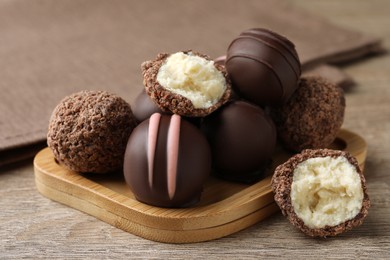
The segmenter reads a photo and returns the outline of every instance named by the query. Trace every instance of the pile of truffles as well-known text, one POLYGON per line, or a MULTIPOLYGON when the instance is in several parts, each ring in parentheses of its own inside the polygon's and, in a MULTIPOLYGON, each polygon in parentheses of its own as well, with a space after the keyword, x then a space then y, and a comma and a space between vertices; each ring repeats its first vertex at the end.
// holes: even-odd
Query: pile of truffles
POLYGON ((362 223, 370 203, 367 195, 364 177, 355 159, 346 152, 324 149, 333 142, 343 122, 345 103, 343 90, 319 77, 302 78, 300 62, 294 44, 285 37, 266 29, 257 28, 244 31, 229 45, 226 56, 213 61, 209 56, 190 50, 169 54, 160 52, 154 60, 144 62, 141 66, 144 86, 131 108, 123 99, 107 92, 97 91, 83 91, 67 97, 55 108, 50 121, 48 136, 48 145, 52 150, 58 163, 77 172, 109 173, 123 168, 124 177, 138 201, 160 207, 191 207, 199 201, 204 184, 210 174, 227 180, 250 183, 260 180, 269 166, 278 140, 287 150, 299 153, 277 168, 272 179, 272 186, 277 204, 292 223, 309 236, 329 236, 338 234, 362 223))

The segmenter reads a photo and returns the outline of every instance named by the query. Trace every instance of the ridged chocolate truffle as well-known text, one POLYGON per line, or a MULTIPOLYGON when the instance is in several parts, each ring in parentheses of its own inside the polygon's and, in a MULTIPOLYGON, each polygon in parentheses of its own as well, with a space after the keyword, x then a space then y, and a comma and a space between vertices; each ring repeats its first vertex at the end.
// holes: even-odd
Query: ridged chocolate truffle
POLYGON ((323 78, 317 77, 307 77, 300 80, 298 88, 288 102, 283 107, 271 109, 271 113, 277 128, 278 136, 286 148, 298 152, 304 149, 309 149, 326 148, 334 141, 343 123, 345 107, 345 100, 343 90, 339 87, 327 81, 323 78))
POLYGON ((274 197, 284 216, 286 216, 291 223, 307 235, 319 237, 334 236, 362 224, 367 215, 370 204, 364 177, 356 159, 347 152, 334 150, 324 149, 312 150, 308 149, 292 157, 285 163, 277 167, 272 179, 272 188, 275 195, 274 197))
POLYGON ((203 117, 211 113, 228 101, 230 97, 231 91, 230 80, 227 76, 224 66, 216 64, 206 55, 201 54, 191 51, 185 51, 172 54, 163 53, 159 54, 155 60, 144 62, 141 67, 144 79, 144 84, 146 92, 159 107, 163 111, 190 117, 203 117))
POLYGON ((152 205, 162 207, 188 207, 199 201, 204 183, 211 171, 211 154, 209 144, 198 128, 197 128, 177 115, 163 115, 155 113, 149 119, 144 121, 135 128, 128 141, 125 155, 124 168, 124 173, 125 179, 137 199, 142 202, 152 205))
POLYGON ((243 31, 228 47, 225 65, 233 84, 233 89, 241 96, 246 99, 259 105, 279 106, 285 103, 296 89, 298 80, 301 74, 301 65, 294 44, 286 38, 276 33, 266 29, 258 28, 243 31))
POLYGON ((244 182, 253 182, 264 176, 263 171, 268 164, 275 148, 276 140, 276 129, 271 119, 261 108, 249 103, 242 101, 233 101, 223 107, 204 119, 201 128, 205 134, 211 146, 213 159, 213 167, 218 176, 226 179, 244 182))
POLYGON ((105 173, 115 171, 122 168, 123 162, 123 158, 127 141, 132 131, 136 124, 130 105, 121 98, 117 96, 104 91, 82 91, 64 98, 57 106, 54 110, 51 117, 47 137, 47 142, 58 162, 71 170, 82 173, 88 172, 99 173, 105 173))

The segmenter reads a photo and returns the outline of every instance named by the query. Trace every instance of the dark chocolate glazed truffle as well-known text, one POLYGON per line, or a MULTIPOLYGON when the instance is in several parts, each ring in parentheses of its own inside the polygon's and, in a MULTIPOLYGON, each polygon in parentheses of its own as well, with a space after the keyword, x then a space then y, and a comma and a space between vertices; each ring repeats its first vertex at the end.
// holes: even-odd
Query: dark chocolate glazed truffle
POLYGON ((301 66, 294 44, 286 38, 276 33, 266 29, 258 28, 243 31, 228 47, 225 65, 233 84, 233 89, 244 98, 259 105, 279 106, 286 102, 295 90, 301 73, 301 66))
POLYGON ((125 155, 124 166, 124 173, 125 179, 137 199, 142 202, 152 205, 162 207, 185 207, 190 206, 199 201, 204 183, 211 171, 211 154, 209 145, 199 129, 198 129, 190 123, 183 120, 177 115, 162 115, 156 112, 148 120, 144 121, 135 128, 128 141, 125 155))
POLYGON ((343 90, 339 87, 327 81, 323 78, 317 77, 307 77, 300 80, 299 86, 289 101, 283 106, 279 108, 275 108, 271 109, 271 114, 277 128, 278 136, 286 148, 295 151, 299 151, 306 149, 326 148, 334 141, 343 122, 345 107, 345 100, 343 90))
POLYGON ((231 93, 231 85, 224 66, 216 64, 206 55, 191 51, 185 51, 172 54, 163 53, 159 54, 155 60, 144 62, 141 67, 144 79, 144 85, 147 93, 162 111, 178 114, 182 116, 195 117, 203 117, 211 113, 228 101, 231 93))
POLYGON ((334 150, 324 149, 312 150, 308 149, 292 157, 285 163, 277 167, 272 179, 272 188, 275 194, 275 200, 282 212, 292 224, 308 235, 321 237, 334 236, 352 228, 361 225, 367 215, 370 204, 364 177, 356 159, 347 152, 334 150))
POLYGON ((207 137, 211 146, 213 159, 213 166, 218 176, 228 179, 245 182, 252 182, 262 177, 263 171, 272 156, 276 142, 276 132, 274 124, 267 114, 259 107, 243 101, 233 101, 223 107, 204 119, 201 128, 207 137))
POLYGON ((47 138, 48 145, 52 150, 57 161, 73 171, 84 173, 85 172, 103 173, 110 172, 121 169, 127 141, 133 129, 136 125, 136 121, 132 113, 130 105, 121 98, 115 95, 102 91, 82 91, 64 98, 57 106, 54 110, 51 117, 47 138))

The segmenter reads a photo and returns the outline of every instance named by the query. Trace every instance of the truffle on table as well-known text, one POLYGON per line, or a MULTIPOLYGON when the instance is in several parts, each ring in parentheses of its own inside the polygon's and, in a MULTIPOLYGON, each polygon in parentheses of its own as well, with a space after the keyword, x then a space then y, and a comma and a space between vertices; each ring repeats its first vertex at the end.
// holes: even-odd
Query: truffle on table
MULTIPOLYGON (((259 105, 279 106, 285 103, 290 97, 297 87, 297 83, 301 74, 301 65, 294 44, 286 38, 272 31, 261 28, 253 28, 243 32, 235 39, 231 43, 228 48, 225 65, 231 79, 233 88, 237 93, 240 96, 259 105)), ((222 62, 222 56, 218 61, 222 62)))
POLYGON ((97 173, 105 173, 120 170, 123 164, 123 158, 127 141, 133 129, 136 125, 136 121, 133 115, 130 105, 121 98, 113 94, 103 91, 82 91, 66 97, 57 105, 52 114, 50 121, 47 137, 47 141, 48 145, 52 150, 57 161, 66 167, 74 171, 82 173, 90 172, 97 173))
POLYGON ((300 80, 298 88, 286 104, 279 108, 271 108, 270 113, 275 123, 279 138, 287 149, 299 152, 304 149, 316 149, 328 147, 335 139, 343 123, 345 107, 345 100, 343 90, 337 86, 320 77, 307 77, 300 80))
POLYGON ((364 177, 356 159, 347 152, 343 151, 324 149, 312 150, 308 149, 292 157, 283 164, 277 167, 272 178, 272 187, 274 194, 275 201, 279 206, 284 216, 286 216, 291 223, 307 235, 319 237, 334 236, 362 224, 367 215, 370 204, 364 177))
POLYGON ((213 158, 213 167, 217 175, 221 178, 248 183, 254 182, 264 177, 264 172, 270 161, 275 149, 276 141, 276 129, 270 117, 258 106, 242 101, 233 101, 224 106, 209 116, 204 118, 201 127, 209 142, 211 147, 213 158))
POLYGON ((144 84, 146 92, 159 107, 162 111, 190 117, 203 117, 211 113, 228 101, 231 94, 231 90, 230 81, 225 70, 224 66, 216 64, 208 56, 191 51, 185 51, 172 54, 163 53, 159 54, 155 60, 144 62, 141 67, 144 79, 144 84))
POLYGON ((124 166, 124 173, 125 179, 135 196, 137 200, 152 205, 160 207, 188 207, 198 202, 200 198, 204 183, 211 172, 211 154, 209 145, 199 129, 190 123, 184 120, 178 115, 163 115, 155 112, 149 119, 142 122, 135 128, 128 141, 125 155, 124 166))

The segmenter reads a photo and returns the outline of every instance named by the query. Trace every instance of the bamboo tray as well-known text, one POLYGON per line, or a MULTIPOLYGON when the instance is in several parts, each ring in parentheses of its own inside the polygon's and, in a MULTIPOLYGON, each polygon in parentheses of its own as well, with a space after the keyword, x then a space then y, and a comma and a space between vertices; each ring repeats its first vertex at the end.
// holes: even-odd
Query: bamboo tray
MULTIPOLYGON (((81 174, 65 169, 55 162, 53 154, 49 148, 45 148, 38 153, 34 160, 35 182, 39 192, 49 198, 89 214, 118 228, 147 239, 167 243, 187 243, 205 241, 223 237, 246 228, 268 217, 279 210, 274 201, 270 184, 272 172, 276 166, 284 162, 292 155, 279 148, 273 159, 273 163, 266 178, 252 185, 248 185, 229 182, 210 177, 205 185, 200 202, 191 208, 179 209, 169 209, 150 206, 137 201, 125 182, 121 173, 111 176, 87 174, 81 174)), ((363 138, 343 128, 330 148, 335 149, 346 150, 356 157, 361 168, 363 169, 367 151, 367 145, 363 138)))

